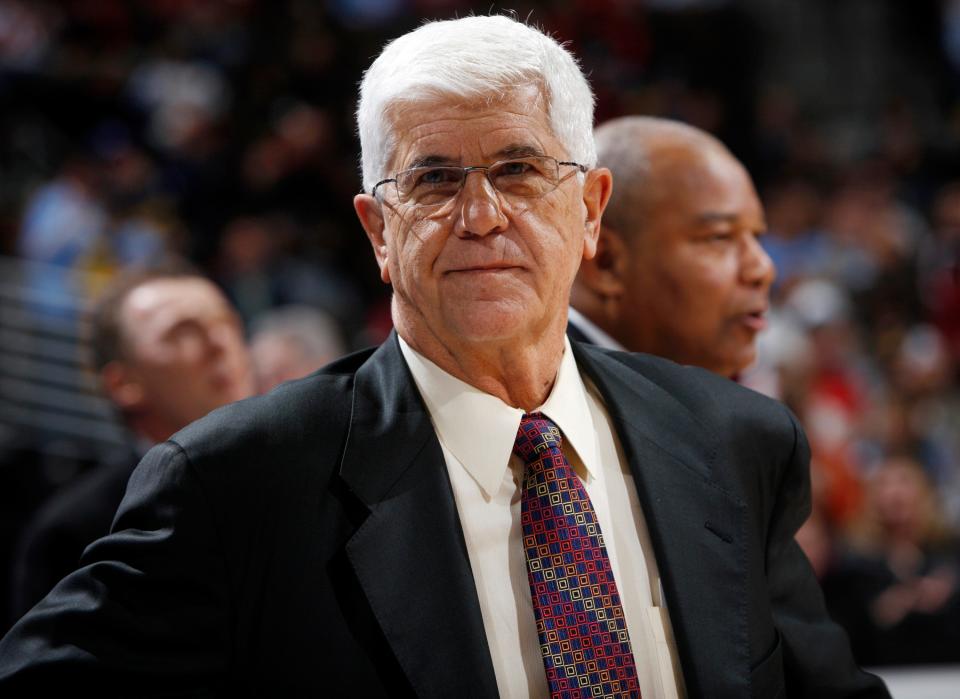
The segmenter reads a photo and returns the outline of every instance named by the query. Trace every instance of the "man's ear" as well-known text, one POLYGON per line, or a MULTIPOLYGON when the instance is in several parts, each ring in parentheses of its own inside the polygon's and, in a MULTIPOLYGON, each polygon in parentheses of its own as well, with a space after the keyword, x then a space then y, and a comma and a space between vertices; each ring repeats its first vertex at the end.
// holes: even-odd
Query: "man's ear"
POLYGON ((608 227, 601 225, 597 239, 595 255, 590 259, 585 259, 581 264, 578 276, 579 283, 601 298, 610 299, 618 298, 625 293, 625 277, 627 273, 629 250, 621 235, 608 227))
POLYGON ((384 283, 390 284, 389 262, 385 235, 385 222, 382 207, 375 197, 361 192, 354 197, 354 208, 372 246, 381 274, 381 278, 384 283))
POLYGON ((144 400, 144 392, 142 386, 129 366, 121 361, 115 360, 108 363, 100 372, 101 382, 104 391, 109 399, 123 412, 133 412, 141 406, 144 400))
POLYGON ((597 253, 597 242, 600 232, 602 215, 612 193, 613 181, 612 174, 609 169, 600 167, 591 169, 586 173, 583 189, 583 199, 585 214, 584 261, 591 258, 597 253))

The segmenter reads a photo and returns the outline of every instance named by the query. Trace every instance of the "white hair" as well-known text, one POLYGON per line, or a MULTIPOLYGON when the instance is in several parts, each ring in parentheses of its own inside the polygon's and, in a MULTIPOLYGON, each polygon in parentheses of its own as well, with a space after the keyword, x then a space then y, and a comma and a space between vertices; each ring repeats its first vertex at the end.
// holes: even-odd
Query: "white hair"
POLYGON ((370 192, 377 181, 390 175, 385 172, 396 145, 387 111, 398 103, 453 98, 497 98, 524 84, 539 84, 546 100, 548 116, 553 133, 567 150, 565 157, 592 168, 596 163, 596 151, 592 134, 594 98, 589 85, 575 58, 552 38, 535 28, 505 16, 469 16, 455 20, 431 22, 388 43, 367 71, 361 83, 357 118, 361 148, 364 191, 370 192))

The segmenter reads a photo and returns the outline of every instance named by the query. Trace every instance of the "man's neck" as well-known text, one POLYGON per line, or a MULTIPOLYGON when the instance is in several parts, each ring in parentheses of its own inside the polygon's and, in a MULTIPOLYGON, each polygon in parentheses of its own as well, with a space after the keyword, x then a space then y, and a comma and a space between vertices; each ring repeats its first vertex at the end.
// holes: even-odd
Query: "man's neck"
POLYGON ((179 429, 172 426, 165 420, 149 415, 140 414, 126 416, 125 422, 129 430, 138 440, 156 444, 167 440, 179 429))
POLYGON ((404 321, 402 316, 395 313, 394 321, 397 331, 407 344, 446 372, 484 392, 495 396, 508 405, 530 411, 543 404, 553 387, 564 351, 564 325, 557 323, 546 332, 531 338, 496 340, 488 342, 466 342, 455 339, 442 339, 427 329, 404 321))

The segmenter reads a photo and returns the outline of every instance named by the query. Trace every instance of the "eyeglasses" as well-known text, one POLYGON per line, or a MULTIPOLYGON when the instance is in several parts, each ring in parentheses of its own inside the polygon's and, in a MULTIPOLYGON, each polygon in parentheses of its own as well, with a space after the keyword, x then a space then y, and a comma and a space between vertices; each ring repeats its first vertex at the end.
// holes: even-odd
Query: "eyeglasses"
POLYGON ((582 173, 588 172, 587 166, 568 161, 561 161, 549 156, 533 156, 499 161, 487 166, 430 166, 410 168, 375 184, 372 194, 376 196, 378 188, 389 183, 394 183, 399 203, 419 208, 439 208, 453 200, 459 193, 464 185, 467 175, 474 171, 483 172, 493 188, 508 198, 534 198, 542 196, 556 189, 565 178, 560 178, 560 166, 572 166, 582 173))

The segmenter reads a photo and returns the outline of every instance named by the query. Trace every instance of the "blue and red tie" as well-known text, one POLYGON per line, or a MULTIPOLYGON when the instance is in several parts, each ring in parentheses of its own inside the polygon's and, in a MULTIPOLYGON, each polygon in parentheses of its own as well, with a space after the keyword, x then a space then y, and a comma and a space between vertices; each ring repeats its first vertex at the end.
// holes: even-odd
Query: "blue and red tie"
POLYGON ((523 415, 513 450, 526 464, 521 503, 521 518, 529 581, 542 656, 552 698, 639 697, 640 692, 635 663, 618 591, 597 519, 586 490, 561 450, 562 440, 559 428, 541 413, 523 415))

